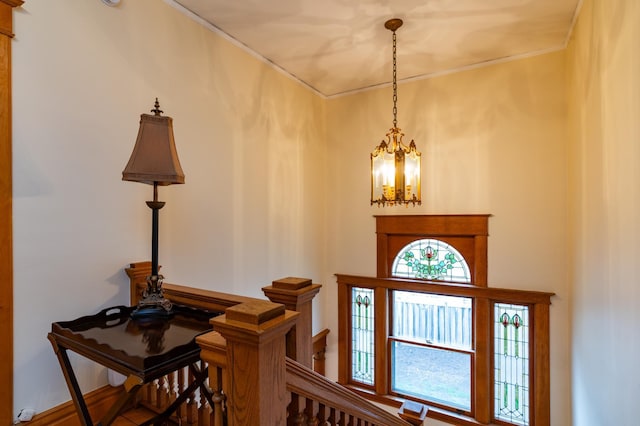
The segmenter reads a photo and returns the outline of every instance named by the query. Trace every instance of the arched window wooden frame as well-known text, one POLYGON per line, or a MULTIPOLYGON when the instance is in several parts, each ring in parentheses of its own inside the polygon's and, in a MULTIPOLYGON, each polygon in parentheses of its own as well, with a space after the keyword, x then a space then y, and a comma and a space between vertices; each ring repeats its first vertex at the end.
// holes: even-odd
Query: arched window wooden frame
POLYGON ((398 398, 390 388, 390 352, 389 348, 390 296, 394 290, 404 290, 441 295, 469 297, 473 299, 473 328, 474 354, 472 370, 472 409, 468 416, 430 401, 428 417, 454 424, 469 426, 484 424, 512 424, 496 418, 494 402, 495 393, 494 348, 495 329, 494 318, 497 306, 504 304, 519 305, 528 309, 531 326, 529 337, 529 424, 533 426, 548 426, 550 422, 550 346, 549 331, 550 327, 549 310, 552 293, 491 287, 487 285, 487 263, 488 215, 400 215, 396 216, 376 216, 377 250, 377 278, 337 274, 338 294, 338 382, 364 396, 387 404, 399 406, 405 398, 398 398), (472 275, 471 284, 464 284, 391 277, 391 270, 396 254, 412 241, 429 238, 442 240, 456 248, 466 259, 472 275), (375 298, 373 318, 374 329, 375 377, 373 385, 364 385, 352 379, 352 323, 353 289, 369 289, 375 298))
POLYGON ((482 287, 487 287, 487 257, 488 221, 489 215, 399 215, 375 216, 376 222, 377 244, 377 278, 390 278, 393 261, 400 250, 411 242, 421 239, 430 238, 441 240, 455 247, 465 259, 469 266, 471 274, 471 284, 482 287))

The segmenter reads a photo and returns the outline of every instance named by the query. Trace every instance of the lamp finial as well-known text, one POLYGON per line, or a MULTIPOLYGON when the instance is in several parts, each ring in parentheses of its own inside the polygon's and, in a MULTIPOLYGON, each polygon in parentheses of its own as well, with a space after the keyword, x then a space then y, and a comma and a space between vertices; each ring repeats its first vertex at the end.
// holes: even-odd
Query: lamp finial
POLYGON ((159 109, 160 107, 160 105, 157 97, 156 96, 154 107, 155 108, 150 111, 153 112, 155 116, 160 116, 163 111, 159 109))

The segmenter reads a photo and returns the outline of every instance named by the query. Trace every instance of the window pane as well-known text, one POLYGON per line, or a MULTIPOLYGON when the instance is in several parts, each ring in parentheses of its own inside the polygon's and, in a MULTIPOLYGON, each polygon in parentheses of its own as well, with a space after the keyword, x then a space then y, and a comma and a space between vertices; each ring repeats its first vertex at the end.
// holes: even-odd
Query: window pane
POLYGON ((424 279, 433 280, 442 280, 467 283, 471 281, 470 271, 466 261, 460 253, 452 246, 443 241, 435 239, 421 239, 410 243, 399 251, 392 265, 391 275, 395 277, 424 279))
POLYGON ((471 407, 471 354, 463 353, 415 345, 402 342, 392 341, 392 388, 395 392, 441 403, 468 411, 471 407))
POLYGON ((526 306, 496 303, 494 309, 494 358, 494 414, 497 419, 521 425, 529 425, 529 328, 528 307, 526 306))
POLYGON ((372 289, 358 288, 354 287, 352 290, 352 358, 352 380, 371 385, 374 384, 374 306, 374 292, 372 289))
POLYGON ((471 350, 472 334, 472 298, 450 296, 446 296, 404 291, 393 291, 393 306, 392 333, 394 337, 419 341, 424 343, 441 345, 467 349, 471 350))

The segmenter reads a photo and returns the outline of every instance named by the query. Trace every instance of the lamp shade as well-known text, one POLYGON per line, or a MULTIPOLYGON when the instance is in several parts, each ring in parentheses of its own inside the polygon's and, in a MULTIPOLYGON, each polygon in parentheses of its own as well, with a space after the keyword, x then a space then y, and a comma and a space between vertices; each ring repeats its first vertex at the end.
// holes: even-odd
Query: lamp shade
POLYGON ((403 134, 399 128, 393 127, 387 135, 387 141, 382 141, 371 154, 371 168, 372 172, 371 191, 371 204, 385 205, 406 204, 421 204, 420 174, 421 170, 421 153, 417 151, 416 146, 413 139, 407 147, 402 141, 403 134))
POLYGON ((181 184, 185 183, 185 177, 179 161, 175 145, 172 123, 172 118, 167 116, 161 116, 157 100, 154 115, 146 114, 141 114, 139 131, 133 152, 122 174, 122 180, 131 181, 164 186, 174 184, 181 184))

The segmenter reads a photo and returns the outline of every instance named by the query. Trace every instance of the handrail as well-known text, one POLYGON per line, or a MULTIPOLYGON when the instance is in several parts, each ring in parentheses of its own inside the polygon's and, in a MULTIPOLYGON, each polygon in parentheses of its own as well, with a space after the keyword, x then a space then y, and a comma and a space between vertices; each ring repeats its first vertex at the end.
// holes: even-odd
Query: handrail
MULTIPOLYGON (((187 413, 187 423, 206 418, 216 425, 222 425, 229 411, 235 416, 228 420, 236 426, 244 426, 262 418, 263 413, 273 417, 262 424, 269 425, 274 421, 278 424, 303 425, 320 424, 335 425, 354 424, 370 426, 398 426, 421 425, 427 408, 419 404, 402 408, 397 416, 377 406, 343 386, 331 381, 305 365, 313 358, 317 361, 315 366, 322 371, 328 330, 321 331, 315 337, 311 336, 311 300, 321 286, 302 279, 288 278, 274 282, 272 286, 263 288, 268 297, 276 302, 171 284, 164 284, 165 296, 175 303, 212 310, 223 310, 227 313, 213 322, 215 331, 200 336, 196 339, 202 349, 201 358, 208 366, 210 387, 214 395, 214 407, 204 407, 202 414, 187 413), (253 365, 254 358, 271 359, 275 362, 270 366, 261 365, 261 369, 254 371, 262 379, 245 380, 247 371, 237 366, 244 362, 253 365), (282 350, 270 342, 276 337, 264 337, 271 334, 282 336, 282 350), (244 403, 247 396, 255 397, 261 409, 256 411, 256 406, 244 403), (286 332, 286 353, 302 357, 305 363, 295 361, 283 352, 286 332), (264 404, 263 397, 268 397, 275 404, 264 404), (265 351, 263 356, 254 351, 265 351), (279 368, 280 380, 275 374, 279 368), (262 309, 270 315, 263 316, 262 309), (285 311, 283 305, 292 308, 285 311), (295 327, 287 334, 293 323, 295 327), (277 317, 270 314, 278 311, 277 317), (229 353, 234 354, 229 362, 229 353), (269 388, 263 388, 266 382, 269 388)), ((145 280, 149 267, 148 261, 132 264, 126 271, 131 280, 131 302, 135 304, 146 286, 145 280)), ((160 395, 155 397, 162 404, 165 397, 162 387, 160 395)), ((169 377, 167 382, 172 386, 175 378, 169 377)))
POLYGON ((351 391, 343 386, 331 381, 319 374, 287 357, 286 362, 286 382, 287 390, 293 394, 318 404, 300 404, 308 417, 315 420, 317 413, 310 413, 306 411, 312 406, 317 407, 323 406, 329 410, 333 409, 357 420, 367 422, 372 425, 399 426, 406 426, 412 424, 397 417, 351 391))
MULTIPOLYGON (((195 288, 176 284, 164 283, 162 287, 165 297, 175 303, 202 309, 206 309, 214 311, 223 311, 227 308, 235 305, 252 301, 261 300, 256 298, 209 290, 195 288)), ((142 262, 132 263, 125 270, 130 279, 130 304, 136 305, 142 296, 142 292, 146 289, 146 277, 150 274, 151 262, 144 261, 142 262)))
MULTIPOLYGON (((332 425, 343 416, 367 423, 353 423, 358 424, 396 426, 407 426, 411 424, 422 424, 422 420, 414 423, 409 420, 418 418, 421 410, 426 414, 426 407, 419 404, 418 413, 407 417, 406 421, 381 408, 341 385, 331 381, 322 375, 287 357, 286 362, 286 374, 285 379, 287 391, 292 394, 289 416, 295 416, 306 419, 302 424, 316 424, 313 420, 320 422, 319 424, 328 424, 332 425), (318 411, 312 413, 312 408, 318 411), (319 412, 324 409, 324 413, 319 412)), ((214 331, 197 339, 203 348, 203 357, 209 364, 210 368, 226 370, 226 344, 224 338, 214 331)))
POLYGON ((313 367, 314 371, 322 375, 325 375, 325 358, 327 346, 327 336, 331 330, 325 329, 314 335, 312 339, 313 351, 313 367))

